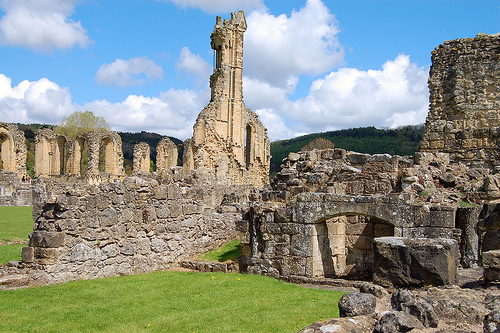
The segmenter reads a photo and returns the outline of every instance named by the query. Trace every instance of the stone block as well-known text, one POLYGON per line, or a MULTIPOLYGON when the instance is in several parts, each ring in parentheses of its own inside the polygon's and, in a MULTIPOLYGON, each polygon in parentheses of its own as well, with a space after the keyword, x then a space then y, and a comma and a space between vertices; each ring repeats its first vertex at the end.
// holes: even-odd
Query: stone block
POLYGON ((22 262, 25 263, 33 263, 34 261, 34 248, 32 247, 23 247, 22 250, 22 262))
POLYGON ((493 250, 487 251, 482 253, 481 258, 482 256, 482 264, 484 271, 484 276, 487 281, 500 281, 500 250, 493 250))
POLYGON ((368 154, 358 153, 355 152, 351 153, 347 156, 351 164, 360 165, 367 163, 369 159, 371 156, 368 154))
POLYGON ((459 252, 457 241, 443 238, 435 239, 427 238, 413 239, 401 237, 383 237, 374 239, 374 269, 373 278, 374 282, 384 286, 410 286, 433 285, 442 285, 453 284, 457 282, 457 276, 459 252))
POLYGON ((376 301, 376 297, 372 294, 357 292, 353 293, 348 293, 343 295, 340 299, 338 303, 340 317, 349 317, 367 315, 375 313, 376 301))
POLYGON ((54 263, 59 257, 59 250, 54 248, 41 248, 37 247, 35 248, 34 249, 34 255, 35 261, 38 259, 51 259, 54 263))
POLYGON ((56 248, 61 246, 64 244, 65 234, 64 232, 60 232, 38 231, 34 231, 31 235, 29 245, 30 247, 47 248, 56 248))

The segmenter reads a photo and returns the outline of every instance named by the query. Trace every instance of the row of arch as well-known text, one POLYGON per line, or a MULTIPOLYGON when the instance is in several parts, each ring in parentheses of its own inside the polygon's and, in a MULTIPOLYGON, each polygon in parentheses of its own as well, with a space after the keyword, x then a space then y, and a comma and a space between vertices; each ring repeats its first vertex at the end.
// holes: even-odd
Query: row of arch
MULTIPOLYGON (((121 137, 116 132, 101 130, 88 132, 72 140, 65 136, 56 134, 51 129, 43 129, 38 131, 35 140, 35 176, 58 176, 63 175, 72 176, 96 175, 105 173, 116 178, 124 177, 125 173, 123 163, 124 162, 121 137)), ((157 170, 167 170, 177 165, 177 147, 169 138, 164 137, 157 146, 157 170)), ((147 143, 142 142, 134 146, 133 172, 145 171, 149 173, 150 165, 150 149, 147 143)))
POLYGON ((95 175, 104 172, 114 176, 124 176, 122 144, 120 136, 114 132, 102 130, 88 132, 72 140, 65 136, 56 134, 51 129, 41 129, 37 134, 35 138, 35 176, 54 176, 63 175, 72 176, 95 175))

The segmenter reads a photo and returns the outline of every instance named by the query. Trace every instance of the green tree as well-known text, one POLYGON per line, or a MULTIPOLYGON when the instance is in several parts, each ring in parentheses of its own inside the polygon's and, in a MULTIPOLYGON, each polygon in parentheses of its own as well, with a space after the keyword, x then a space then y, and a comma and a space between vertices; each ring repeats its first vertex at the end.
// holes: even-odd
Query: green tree
POLYGON ((55 129, 55 133, 64 135, 72 139, 74 139, 78 136, 86 132, 94 130, 110 130, 110 126, 102 116, 98 116, 94 115, 91 111, 77 111, 66 117, 64 117, 55 129))
POLYGON ((323 137, 319 137, 311 141, 305 146, 300 150, 305 151, 310 151, 314 149, 322 149, 335 148, 335 146, 333 142, 327 139, 321 138, 323 137))

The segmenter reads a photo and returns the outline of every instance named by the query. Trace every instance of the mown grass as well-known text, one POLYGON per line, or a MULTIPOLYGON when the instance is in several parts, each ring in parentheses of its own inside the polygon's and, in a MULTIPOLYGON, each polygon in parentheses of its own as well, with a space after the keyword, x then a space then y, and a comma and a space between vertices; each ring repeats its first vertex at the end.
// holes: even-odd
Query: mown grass
POLYGON ((16 207, 7 207, 0 207, 0 242, 9 242, 23 240, 27 241, 29 232, 30 234, 33 230, 32 207, 26 206, 16 207))
POLYGON ((212 250, 199 256, 199 258, 203 260, 223 262, 232 260, 236 261, 241 254, 240 242, 239 240, 235 240, 222 246, 218 249, 212 250))
POLYGON ((22 247, 27 246, 27 244, 12 244, 8 245, 1 245, 0 248, 0 264, 4 263, 8 263, 9 261, 16 260, 21 260, 22 247))
POLYGON ((21 252, 22 247, 27 245, 28 241, 28 234, 33 231, 32 207, 24 206, 19 207, 0 207, 0 264, 6 263, 12 260, 21 260, 21 252), (9 245, 1 245, 7 242, 9 245), (8 243, 18 243, 16 244, 10 244, 8 243))
POLYGON ((87 331, 114 332, 289 332, 295 332, 315 321, 338 316, 337 302, 343 293, 326 290, 307 289, 263 276, 215 273, 155 272, 149 274, 84 281, 70 282, 64 284, 0 292, 0 332, 78 332, 87 331))

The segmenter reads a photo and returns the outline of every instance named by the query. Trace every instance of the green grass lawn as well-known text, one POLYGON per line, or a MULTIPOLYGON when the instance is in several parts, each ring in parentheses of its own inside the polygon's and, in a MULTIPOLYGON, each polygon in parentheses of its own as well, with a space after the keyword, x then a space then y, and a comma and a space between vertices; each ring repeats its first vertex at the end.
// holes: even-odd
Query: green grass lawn
POLYGON ((232 260, 236 261, 241 254, 240 241, 238 239, 224 245, 217 249, 210 251, 199 256, 199 258, 203 260, 223 262, 232 260))
POLYGON ((21 260, 21 252, 22 247, 27 245, 28 241, 28 234, 32 232, 33 230, 32 207, 22 206, 20 207, 0 207, 0 244, 7 242, 22 243, 20 244, 0 245, 0 264, 6 263, 12 260, 21 260))
POLYGON ((21 260, 22 247, 27 246, 27 241, 26 244, 19 244, 1 245, 0 248, 0 264, 4 263, 8 263, 9 261, 16 260, 21 260))
POLYGON ((32 207, 28 206, 14 207, 0 207, 0 242, 16 241, 21 240, 28 240, 28 234, 32 232, 33 228, 32 207))
POLYGON ((131 276, 72 282, 56 285, 0 292, 0 332, 87 332, 91 331, 112 332, 295 332, 315 321, 338 316, 337 302, 343 293, 326 290, 307 289, 262 276, 235 274, 174 272, 169 271, 131 276))
MULTIPOLYGON (((263 276, 214 273, 166 272, 155 272, 150 274, 72 282, 57 285, 0 291, 0 332, 214 332, 295 332, 315 321, 339 316, 337 302, 343 293, 326 290, 307 289, 263 276)), ((27 234, 32 231, 31 207, 0 207, 0 241, 27 240, 27 234)), ((204 259, 216 261, 234 260, 240 254, 239 241, 235 241, 204 255, 204 259)), ((21 259, 22 244, 0 245, 0 263, 21 259)))

